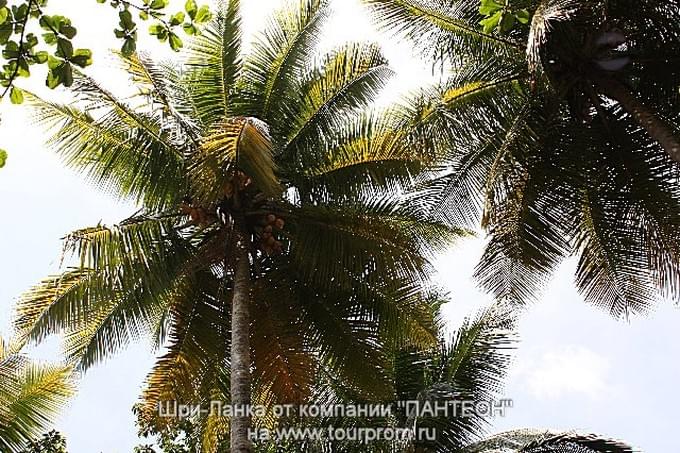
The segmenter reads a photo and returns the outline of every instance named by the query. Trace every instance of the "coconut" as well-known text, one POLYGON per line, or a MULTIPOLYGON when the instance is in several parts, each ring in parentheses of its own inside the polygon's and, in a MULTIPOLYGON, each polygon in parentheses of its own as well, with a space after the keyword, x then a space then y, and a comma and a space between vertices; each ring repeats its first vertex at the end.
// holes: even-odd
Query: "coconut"
POLYGON ((226 182, 223 187, 222 191, 224 195, 226 198, 230 198, 233 196, 234 190, 234 186, 232 182, 226 182))

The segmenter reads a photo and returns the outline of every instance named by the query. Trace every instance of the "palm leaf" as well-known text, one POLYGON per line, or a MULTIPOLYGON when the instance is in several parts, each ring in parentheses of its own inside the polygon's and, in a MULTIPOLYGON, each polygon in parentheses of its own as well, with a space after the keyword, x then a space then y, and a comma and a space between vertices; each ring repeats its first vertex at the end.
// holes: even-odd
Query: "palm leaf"
POLYGON ((237 170, 241 170, 253 180, 255 186, 267 196, 275 197, 280 195, 282 188, 277 177, 270 139, 262 124, 253 119, 245 118, 233 118, 226 121, 218 126, 204 141, 202 148, 189 170, 195 185, 194 189, 199 201, 209 204, 224 198, 224 187, 232 182, 237 170))
MULTIPOLYGON (((320 147, 320 137, 328 137, 325 142, 332 141, 336 130, 342 130, 346 117, 366 106, 376 98, 380 90, 392 74, 378 47, 374 45, 358 44, 349 44, 322 58, 318 68, 304 76, 298 99, 292 98, 288 108, 293 113, 290 124, 283 132, 285 136, 285 147, 298 158, 314 155, 314 151, 320 147)), ((299 165, 304 166, 303 160, 299 165)))
POLYGON ((370 8, 379 25, 389 29, 409 39, 435 59, 448 58, 457 58, 461 49, 465 49, 467 53, 477 53, 507 55, 515 53, 521 46, 514 41, 502 36, 484 33, 477 23, 481 18, 477 10, 479 5, 468 1, 449 2, 440 0, 363 0, 370 8), (427 43, 426 47, 418 43, 427 43))
POLYGON ((0 400, 2 404, 0 411, 0 449, 9 453, 17 453, 23 450, 26 443, 36 438, 50 427, 54 417, 74 393, 75 385, 71 368, 67 366, 34 364, 23 355, 7 350, 3 342, 3 356, 0 362, 0 400))
POLYGON ((189 52, 188 64, 189 68, 189 75, 186 84, 204 129, 209 129, 225 118, 234 114, 236 110, 237 99, 235 90, 238 77, 242 69, 241 54, 241 22, 239 13, 240 5, 240 0, 231 0, 225 2, 216 19, 209 24, 198 37, 193 40, 189 52))
POLYGON ((264 32, 260 35, 244 65, 243 77, 239 83, 245 104, 240 115, 255 116, 265 121, 275 130, 279 130, 279 126, 283 126, 288 118, 286 114, 286 97, 292 93, 293 82, 307 66, 317 41, 320 28, 327 16, 327 7, 324 0, 302 0, 296 6, 292 4, 287 5, 272 18, 264 32))
POLYGON ((567 453, 634 453, 632 448, 620 442, 605 439, 592 435, 582 435, 567 433, 557 434, 546 431, 530 430, 517 430, 499 434, 490 438, 469 446, 462 450, 463 453, 495 453, 499 452, 536 453, 560 452, 567 453))

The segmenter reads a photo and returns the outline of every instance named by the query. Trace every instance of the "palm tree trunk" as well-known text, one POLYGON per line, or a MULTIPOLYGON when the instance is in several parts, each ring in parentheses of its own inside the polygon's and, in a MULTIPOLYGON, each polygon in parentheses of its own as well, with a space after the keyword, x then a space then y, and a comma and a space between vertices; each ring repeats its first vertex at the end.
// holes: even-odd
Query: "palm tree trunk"
POLYGON ((618 102, 647 132, 651 137, 659 143, 670 157, 676 162, 680 162, 680 140, 671 126, 661 118, 651 109, 642 103, 625 85, 610 77, 596 77, 594 81, 599 87, 605 95, 618 102))
MULTIPOLYGON (((230 378, 231 398, 231 403, 235 411, 249 411, 249 406, 251 402, 251 387, 250 370, 251 366, 249 337, 250 333, 250 323, 249 306, 251 287, 251 281, 248 242, 241 227, 236 225, 236 261, 234 271, 234 289, 232 302, 231 341, 231 374, 230 378)), ((251 421, 247 412, 241 412, 236 416, 232 417, 230 431, 230 452, 235 453, 251 453, 251 445, 248 437, 251 421)))

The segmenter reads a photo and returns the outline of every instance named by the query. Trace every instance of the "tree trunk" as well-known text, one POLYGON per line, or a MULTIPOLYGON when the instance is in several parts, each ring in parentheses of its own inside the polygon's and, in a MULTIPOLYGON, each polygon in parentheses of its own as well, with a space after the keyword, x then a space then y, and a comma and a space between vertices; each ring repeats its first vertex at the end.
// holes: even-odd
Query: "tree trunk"
POLYGON ((670 124, 661 118, 651 109, 642 103, 625 85, 610 77, 597 77, 594 81, 605 95, 616 101, 646 130, 650 137, 657 141, 674 161, 680 162, 680 140, 670 124))
MULTIPOLYGON (((234 289, 232 302, 231 339, 231 374, 230 378, 231 398, 231 403, 235 411, 249 411, 249 406, 251 402, 251 385, 250 370, 251 366, 249 337, 250 333, 250 323, 249 306, 251 287, 251 281, 248 243, 242 228, 237 222, 236 229, 236 258, 234 270, 234 289)), ((247 412, 238 412, 238 416, 232 416, 230 430, 230 444, 232 453, 248 453, 252 451, 248 435, 251 423, 250 417, 247 412)))

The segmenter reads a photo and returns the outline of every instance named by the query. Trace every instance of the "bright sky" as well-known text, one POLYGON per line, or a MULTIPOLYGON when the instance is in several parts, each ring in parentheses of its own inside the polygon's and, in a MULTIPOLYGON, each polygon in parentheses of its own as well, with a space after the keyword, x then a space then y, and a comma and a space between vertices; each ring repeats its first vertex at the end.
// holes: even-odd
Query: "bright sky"
MULTIPOLYGON (((677 451, 677 443, 671 439, 679 424, 680 393, 676 384, 680 379, 680 311, 669 304, 661 305, 654 315, 626 323, 617 322, 583 302, 572 286, 573 261, 564 265, 540 302, 524 315, 521 322, 521 344, 507 384, 506 397, 514 399, 514 407, 504 419, 497 419, 492 431, 529 427, 593 432, 626 440, 649 453, 677 451)), ((27 109, 11 107, 6 103, 1 106, 0 146, 11 153, 6 167, 0 171, 0 198, 3 203, 0 225, 0 328, 7 336, 14 302, 18 296, 35 282, 58 269, 61 237, 71 230, 103 222, 111 224, 132 214, 134 208, 97 191, 61 164, 44 145, 44 136, 32 123, 27 109)), ((67 436, 70 453, 130 453, 138 443, 131 408, 140 393, 141 385, 155 358, 147 345, 136 345, 88 373, 81 379, 79 393, 55 426, 67 436)), ((334 13, 322 41, 323 47, 349 40, 378 40, 398 75, 388 89, 388 97, 412 89, 432 76, 428 65, 414 57, 409 46, 374 31, 357 0, 333 0, 334 13)), ((116 19, 94 1, 52 1, 72 19, 79 30, 77 44, 94 49, 96 62, 91 71, 103 84, 123 91, 127 83, 105 57, 107 49, 117 46, 111 34, 116 19)), ((453 326, 491 301, 476 290, 470 276, 481 251, 482 239, 465 242, 440 259, 438 280, 451 291, 452 302, 445 307, 446 318, 453 326)), ((280 4, 280 0, 242 1, 246 32, 260 29, 267 14, 280 4)), ((159 58, 174 57, 164 48, 143 35, 140 46, 159 58)), ((35 350, 36 357, 53 358, 58 351, 55 341, 35 350)), ((29 87, 40 90, 40 80, 35 80, 29 87)))

